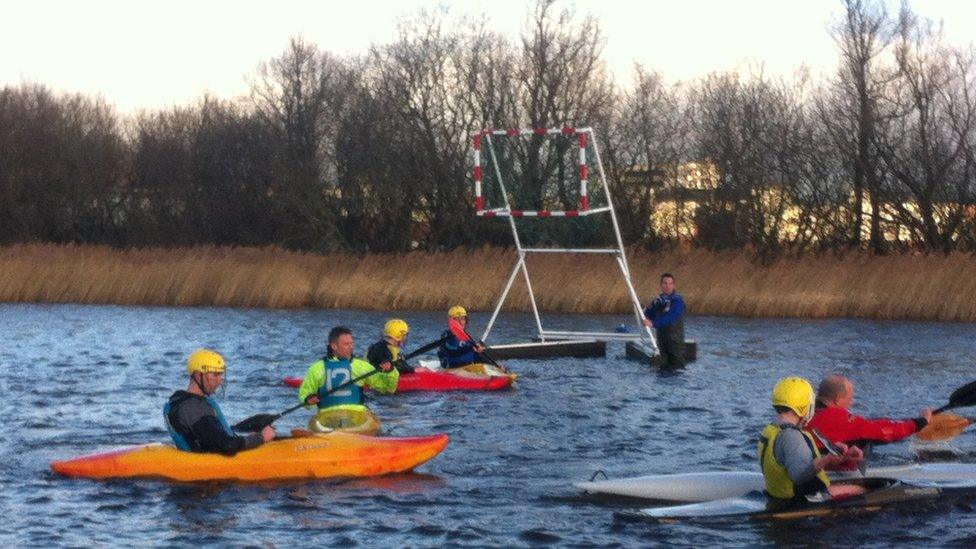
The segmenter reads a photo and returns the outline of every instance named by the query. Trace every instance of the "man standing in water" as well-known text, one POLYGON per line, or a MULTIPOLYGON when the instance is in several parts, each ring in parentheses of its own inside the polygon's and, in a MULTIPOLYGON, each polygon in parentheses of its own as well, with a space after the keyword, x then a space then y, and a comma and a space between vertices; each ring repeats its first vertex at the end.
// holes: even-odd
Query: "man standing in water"
POLYGON ((683 298, 675 289, 675 282, 672 274, 666 272, 661 275, 660 282, 661 292, 644 311, 644 326, 655 328, 658 347, 663 361, 662 366, 670 368, 679 368, 685 366, 683 317, 685 312, 685 304, 683 298))
POLYGON ((852 382, 842 375, 834 374, 823 379, 819 386, 817 394, 817 410, 809 425, 811 429, 815 429, 829 441, 862 446, 872 443, 891 443, 911 436, 925 427, 932 419, 932 410, 926 407, 921 409, 919 417, 899 420, 884 418, 870 419, 850 413, 854 398, 854 387, 852 382))
POLYGON ((164 419, 171 437, 178 448, 186 451, 218 453, 231 456, 240 451, 254 448, 275 438, 275 432, 272 426, 265 427, 259 432, 241 436, 234 433, 213 396, 223 383, 226 366, 224 359, 220 354, 208 349, 199 349, 190 355, 187 362, 187 369, 190 379, 187 389, 174 392, 164 407, 164 419))

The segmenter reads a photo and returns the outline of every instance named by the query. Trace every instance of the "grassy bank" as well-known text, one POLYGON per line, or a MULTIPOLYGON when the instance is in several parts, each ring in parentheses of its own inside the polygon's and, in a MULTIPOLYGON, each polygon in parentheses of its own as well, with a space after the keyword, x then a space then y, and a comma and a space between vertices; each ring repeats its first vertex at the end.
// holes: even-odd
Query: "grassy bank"
MULTIPOLYGON (((314 255, 269 248, 215 248, 119 250, 89 246, 21 245, 0 248, 0 302, 111 303, 133 305, 208 305, 280 308, 356 308, 381 310, 444 309, 458 302, 476 310, 490 310, 514 264, 515 253, 497 249, 357 257, 343 254, 314 255)), ((673 272, 693 314, 756 317, 844 317, 976 321, 976 261, 971 255, 875 257, 865 254, 784 259, 764 267, 739 254, 721 254, 693 251, 650 254, 642 251, 631 254, 630 263, 640 298, 645 301, 656 291, 659 272, 673 272)), ((586 313, 618 313, 630 310, 626 291, 612 258, 592 255, 572 256, 545 254, 530 257, 528 263, 538 301, 543 310, 586 313)), ((530 304, 520 277, 508 301, 511 309, 528 310, 530 304)))

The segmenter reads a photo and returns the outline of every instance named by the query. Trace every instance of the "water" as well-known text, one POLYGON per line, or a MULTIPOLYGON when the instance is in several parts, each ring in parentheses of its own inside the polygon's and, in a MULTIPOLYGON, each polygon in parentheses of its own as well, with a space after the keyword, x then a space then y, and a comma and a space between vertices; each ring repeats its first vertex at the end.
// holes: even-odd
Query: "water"
MULTIPOLYGON (((63 479, 49 472, 48 462, 118 446, 166 439, 159 410, 170 393, 185 386, 184 359, 195 347, 212 346, 229 359, 228 387, 222 403, 231 422, 258 412, 273 413, 293 405, 294 392, 281 384, 282 376, 303 374, 308 364, 324 351, 324 336, 332 325, 343 322, 356 332, 359 352, 375 339, 385 317, 377 313, 353 311, 273 311, 206 308, 141 308, 108 306, 0 305, 0 384, 4 427, 0 442, 0 513, 0 539, 11 545, 167 545, 200 544, 279 546, 316 543, 332 546, 529 546, 770 545, 808 543, 831 545, 972 545, 976 540, 976 517, 969 503, 936 503, 868 514, 832 516, 790 523, 638 524, 615 521, 612 512, 633 507, 628 502, 596 500, 579 494, 570 484, 603 469, 610 477, 685 471, 754 468, 755 439, 770 415, 768 395, 777 378, 790 374, 816 379, 835 371, 850 375, 858 387, 856 410, 898 417, 914 416, 922 405, 942 406, 953 389, 974 377, 976 326, 963 324, 853 321, 749 320, 699 317, 688 320, 688 335, 700 341, 698 361, 679 373, 663 373, 623 359, 620 344, 610 344, 608 358, 510 362, 521 375, 517 390, 498 393, 415 393, 371 399, 389 434, 402 435, 448 432, 452 440, 445 452, 411 474, 369 479, 259 484, 174 484, 151 480, 100 481, 63 479)), ((441 313, 405 313, 413 329, 407 350, 437 338, 444 325, 441 313)), ((610 330, 626 318, 598 316, 547 316, 552 329, 610 330)), ((492 341, 524 341, 535 325, 528 315, 503 315, 492 341)), ((894 465, 915 459, 907 442, 876 449, 876 463, 894 465)), ((965 433, 954 442, 964 461, 975 461, 972 433, 965 433)), ((298 412, 280 421, 281 433, 307 420, 298 412)), ((485 315, 473 316, 474 332, 485 325, 485 315)))

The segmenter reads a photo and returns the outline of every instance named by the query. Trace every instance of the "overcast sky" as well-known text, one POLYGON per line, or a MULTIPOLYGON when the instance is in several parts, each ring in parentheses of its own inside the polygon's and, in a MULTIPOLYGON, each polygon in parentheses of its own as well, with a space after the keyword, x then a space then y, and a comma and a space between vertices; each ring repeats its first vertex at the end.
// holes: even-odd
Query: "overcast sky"
MULTIPOLYGON (((100 94, 124 112, 192 102, 207 91, 227 99, 247 92, 247 76, 253 73, 258 63, 282 54, 290 36, 301 35, 321 48, 336 53, 364 52, 370 44, 390 41, 398 19, 423 7, 448 6, 453 14, 486 14, 490 28, 516 36, 529 12, 529 0, 454 1, 408 0, 277 0, 273 1, 179 0, 156 2, 133 0, 0 0, 0 86, 30 81, 48 85, 56 90, 100 94)), ((591 13, 599 19, 608 39, 604 55, 620 83, 627 86, 634 61, 662 71, 669 79, 686 79, 716 71, 762 63, 768 73, 789 74, 804 62, 815 71, 831 70, 836 58, 835 47, 825 29, 829 20, 840 12, 840 0, 575 0, 577 15, 591 13)), ((915 0, 911 6, 923 16, 944 20, 949 41, 960 46, 976 41, 976 2, 965 0, 915 0)))

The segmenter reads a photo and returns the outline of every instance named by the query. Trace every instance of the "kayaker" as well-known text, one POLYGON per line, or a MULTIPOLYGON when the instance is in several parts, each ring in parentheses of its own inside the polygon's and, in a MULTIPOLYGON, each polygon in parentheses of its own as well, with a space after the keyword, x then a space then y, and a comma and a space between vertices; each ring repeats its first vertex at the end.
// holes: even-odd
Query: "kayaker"
POLYGON ((401 359, 401 349, 405 342, 410 329, 408 323, 401 319, 396 318, 388 320, 384 326, 383 337, 367 349, 366 359, 374 368, 380 368, 386 365, 392 365, 401 373, 412 373, 416 371, 427 371, 427 368, 410 366, 407 362, 401 359))
POLYGON ((644 325, 655 329, 657 342, 664 367, 673 368, 685 367, 684 342, 684 330, 683 319, 685 312, 685 304, 683 298, 675 289, 674 275, 665 271, 660 278, 660 288, 661 292, 644 311, 644 325))
POLYGON ((223 385, 226 366, 224 358, 214 350, 200 349, 190 355, 187 362, 187 371, 190 377, 187 389, 175 391, 163 408, 166 426, 176 446, 185 451, 218 453, 230 456, 240 451, 254 448, 275 438, 275 430, 269 425, 259 432, 242 435, 235 434, 227 422, 213 395, 223 385))
POLYGON ((815 398, 813 388, 807 380, 797 377, 789 377, 779 380, 772 392, 772 404, 777 414, 776 420, 765 427, 758 443, 758 457, 764 478, 766 493, 775 500, 790 500, 826 491, 833 497, 845 497, 863 493, 863 487, 850 485, 832 485, 825 472, 826 468, 837 465, 856 464, 863 459, 863 454, 857 446, 836 445, 841 455, 821 455, 812 435, 803 429, 813 414, 815 398))
POLYGON ((318 405, 318 416, 341 410, 347 410, 351 412, 370 412, 365 405, 364 385, 382 393, 392 393, 396 391, 399 373, 390 363, 383 363, 376 369, 368 361, 353 357, 354 345, 353 335, 350 329, 339 325, 330 331, 328 338, 329 342, 327 355, 310 366, 300 387, 298 395, 299 400, 309 406, 318 405), (348 381, 374 371, 378 372, 336 391, 331 391, 348 381))
POLYGON ((814 428, 827 440, 834 443, 854 444, 862 447, 872 443, 891 443, 911 436, 925 427, 932 419, 932 409, 927 407, 921 409, 919 417, 901 420, 885 418, 868 419, 851 413, 855 392, 853 383, 843 375, 833 374, 823 379, 818 388, 817 397, 817 409, 809 424, 810 428, 814 428))
POLYGON ((487 362, 481 354, 485 349, 484 345, 473 340, 466 332, 468 321, 468 315, 466 309, 458 304, 449 309, 448 318, 449 328, 442 333, 441 338, 445 340, 440 347, 438 354, 442 368, 456 368, 470 364, 487 362))

